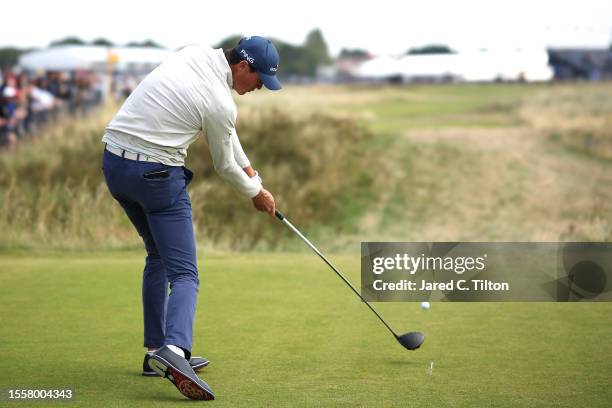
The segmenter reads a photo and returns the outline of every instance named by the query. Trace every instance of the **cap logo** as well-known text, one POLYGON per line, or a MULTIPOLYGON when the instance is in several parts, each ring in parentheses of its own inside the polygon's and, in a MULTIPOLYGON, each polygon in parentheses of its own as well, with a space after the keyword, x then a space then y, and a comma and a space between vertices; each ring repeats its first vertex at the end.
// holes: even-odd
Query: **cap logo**
POLYGON ((270 67, 270 71, 276 72, 277 71, 277 67, 270 67))
POLYGON ((240 52, 241 55, 251 64, 255 63, 254 62, 254 59, 247 54, 246 50, 242 49, 240 52))

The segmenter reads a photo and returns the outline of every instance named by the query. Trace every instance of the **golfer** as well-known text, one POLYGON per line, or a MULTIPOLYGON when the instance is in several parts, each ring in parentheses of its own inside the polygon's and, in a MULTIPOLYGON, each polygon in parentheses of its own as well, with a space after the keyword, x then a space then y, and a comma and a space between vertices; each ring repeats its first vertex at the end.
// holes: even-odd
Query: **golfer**
POLYGON ((144 242, 147 253, 143 277, 142 295, 144 316, 144 346, 148 348, 143 365, 143 375, 160 375, 170 380, 182 394, 191 399, 214 400, 213 390, 193 372, 209 363, 206 359, 191 356, 194 318, 199 284, 190 198, 186 189, 194 174, 184 166, 187 149, 201 134, 206 138, 216 172, 246 197, 250 198, 257 210, 274 215, 275 203, 273 196, 263 188, 261 179, 251 165, 241 146, 235 129, 237 113, 231 89, 242 95, 265 86, 272 91, 282 88, 276 76, 279 60, 278 52, 270 41, 261 36, 244 37, 234 48, 228 51, 198 45, 188 46, 175 53, 148 75, 131 94, 104 132, 103 172, 110 193, 122 207, 144 242))

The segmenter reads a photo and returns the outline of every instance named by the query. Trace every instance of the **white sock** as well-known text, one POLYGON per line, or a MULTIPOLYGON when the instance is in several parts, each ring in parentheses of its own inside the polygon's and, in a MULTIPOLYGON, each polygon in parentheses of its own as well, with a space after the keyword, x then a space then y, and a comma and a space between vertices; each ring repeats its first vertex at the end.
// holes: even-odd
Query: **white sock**
POLYGON ((174 352, 179 355, 183 358, 185 358, 185 354, 183 350, 179 347, 172 345, 168 345, 168 348, 174 352))

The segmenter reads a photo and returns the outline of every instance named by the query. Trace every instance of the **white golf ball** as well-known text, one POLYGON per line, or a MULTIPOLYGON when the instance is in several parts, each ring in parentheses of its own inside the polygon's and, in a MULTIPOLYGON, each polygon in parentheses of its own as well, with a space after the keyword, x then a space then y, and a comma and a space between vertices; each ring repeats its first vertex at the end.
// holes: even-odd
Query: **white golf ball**
POLYGON ((430 303, 428 302, 421 302, 420 306, 422 310, 429 310, 430 308, 430 303))

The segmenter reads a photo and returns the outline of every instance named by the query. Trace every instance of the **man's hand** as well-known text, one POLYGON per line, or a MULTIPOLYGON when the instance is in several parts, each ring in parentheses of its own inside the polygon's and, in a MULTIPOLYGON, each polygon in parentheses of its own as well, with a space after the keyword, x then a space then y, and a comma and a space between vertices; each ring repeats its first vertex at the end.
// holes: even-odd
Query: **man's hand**
POLYGON ((255 208, 259 211, 267 213, 274 217, 275 212, 275 203, 274 198, 271 193, 266 190, 262 187, 262 188, 258 195, 252 198, 253 204, 255 208))

